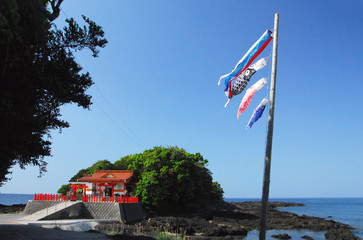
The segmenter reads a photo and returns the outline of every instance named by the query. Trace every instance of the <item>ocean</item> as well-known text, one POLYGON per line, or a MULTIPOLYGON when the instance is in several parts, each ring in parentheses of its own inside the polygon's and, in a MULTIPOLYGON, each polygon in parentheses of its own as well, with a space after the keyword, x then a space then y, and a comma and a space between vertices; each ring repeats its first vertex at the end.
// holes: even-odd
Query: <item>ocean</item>
POLYGON ((0 193, 0 204, 4 205, 21 204, 27 204, 29 200, 33 200, 34 198, 34 194, 10 194, 0 193))
MULTIPOLYGON (((283 211, 287 211, 301 215, 315 216, 333 220, 350 225, 354 228, 353 233, 363 239, 363 198, 280 198, 271 198, 270 201, 279 201, 299 203, 305 204, 305 207, 295 207, 279 208, 283 211)), ((294 239, 301 239, 302 236, 307 235, 316 240, 325 240, 324 232, 320 232, 291 230, 269 230, 266 235, 266 239, 271 240, 277 240, 271 237, 271 235, 282 233, 287 233, 294 239)), ((8 194, 0 193, 0 204, 6 205, 19 204, 25 204, 34 198, 34 194, 8 194)), ((260 199, 246 198, 225 198, 227 202, 258 201, 260 199)), ((244 240, 253 240, 258 239, 258 231, 250 231, 244 240)))
MULTIPOLYGON (((304 215, 319 217, 340 222, 351 226, 354 228, 353 233, 363 239, 363 198, 271 198, 270 201, 279 201, 305 204, 307 206, 301 207, 293 207, 279 208, 279 210, 291 212, 300 215, 306 214, 304 215)), ((301 237, 305 235, 309 236, 316 240, 325 240, 324 232, 302 231, 294 230, 269 230, 266 234, 266 239, 271 240, 276 240, 275 238, 271 238, 271 235, 282 233, 287 233, 294 239, 302 239, 301 237)), ((243 198, 226 198, 227 202, 258 201, 261 199, 243 198)), ((258 239, 258 231, 250 231, 244 240, 253 240, 258 239)))

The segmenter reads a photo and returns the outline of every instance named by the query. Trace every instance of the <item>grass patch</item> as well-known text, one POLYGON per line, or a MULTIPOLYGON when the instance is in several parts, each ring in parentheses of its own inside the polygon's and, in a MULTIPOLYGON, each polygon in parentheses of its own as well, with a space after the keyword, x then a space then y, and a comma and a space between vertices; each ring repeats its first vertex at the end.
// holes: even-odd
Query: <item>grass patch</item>
POLYGON ((159 240, 182 240, 182 238, 181 237, 173 236, 169 234, 164 232, 165 233, 160 233, 155 236, 156 239, 159 240))
POLYGON ((107 232, 106 235, 112 236, 120 234, 122 234, 118 231, 110 231, 112 232, 107 232))
POLYGON ((11 211, 5 213, 7 214, 20 214, 24 211, 20 210, 17 210, 19 211, 11 211))

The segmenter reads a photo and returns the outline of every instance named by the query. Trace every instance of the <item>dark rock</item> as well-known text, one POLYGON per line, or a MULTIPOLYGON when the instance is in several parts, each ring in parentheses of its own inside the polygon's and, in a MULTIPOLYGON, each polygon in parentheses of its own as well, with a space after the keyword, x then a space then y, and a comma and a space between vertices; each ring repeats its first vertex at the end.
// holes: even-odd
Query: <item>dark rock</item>
POLYGON ((362 239, 358 237, 353 234, 350 230, 351 229, 339 228, 335 228, 337 229, 332 229, 328 230, 325 234, 325 238, 328 240, 360 240, 362 239))
POLYGON ((272 235, 271 237, 279 239, 291 239, 291 236, 287 235, 289 234, 284 233, 282 234, 272 235))
POLYGON ((239 227, 235 227, 237 228, 232 228, 233 230, 233 235, 243 236, 247 236, 248 232, 245 228, 239 227))
POLYGON ((301 237, 304 239, 310 240, 314 240, 312 237, 305 235, 301 237))
POLYGON ((238 211, 232 211, 234 212, 228 211, 214 211, 213 213, 213 217, 209 219, 213 219, 215 217, 220 217, 236 219, 242 220, 243 219, 252 219, 254 220, 260 218, 257 216, 252 214, 240 212, 238 211))
POLYGON ((8 205, 4 205, 0 204, 0 213, 2 214, 15 213, 19 213, 24 211, 26 204, 18 204, 8 205))
POLYGON ((187 236, 191 235, 195 233, 195 231, 192 227, 189 227, 185 228, 184 234, 183 232, 182 234, 187 236))
POLYGON ((139 229, 138 227, 134 225, 130 225, 121 223, 110 223, 106 224, 100 224, 95 227, 94 230, 101 232, 106 232, 104 233, 111 232, 116 232, 122 235, 122 234, 129 235, 137 235, 139 229))
MULTIPOLYGON (((198 235, 202 238, 211 238, 215 239, 227 236, 246 236, 249 230, 258 229, 261 202, 250 202, 228 203, 225 202, 209 212, 200 213, 183 216, 159 216, 144 220, 134 225, 130 225, 118 223, 102 223, 97 226, 96 230, 103 232, 115 231, 121 234, 135 235, 136 233, 153 237, 156 233, 167 232, 178 234, 185 236, 192 236, 192 240, 196 240, 198 235)), ((359 239, 349 230, 353 229, 348 225, 318 217, 312 217, 305 215, 300 216, 296 214, 279 210, 277 208, 292 206, 303 206, 303 204, 288 203, 280 202, 270 202, 268 210, 267 226, 271 229, 296 229, 318 231, 329 231, 325 234, 332 239, 359 239), (336 234, 337 238, 333 238, 336 234)), ((306 239, 313 239, 306 236, 306 239)), ((288 238, 279 238, 282 239, 290 239, 288 238)))
POLYGON ((222 227, 218 226, 216 227, 211 227, 203 229, 203 234, 201 235, 206 236, 226 236, 227 234, 223 229, 222 227))
POLYGON ((229 235, 236 236, 236 235, 241 236, 247 236, 248 231, 246 229, 239 227, 225 227, 224 230, 225 233, 229 235))
POLYGON ((155 238, 147 236, 136 236, 121 234, 116 234, 114 235, 108 235, 109 238, 117 240, 155 240, 155 238))

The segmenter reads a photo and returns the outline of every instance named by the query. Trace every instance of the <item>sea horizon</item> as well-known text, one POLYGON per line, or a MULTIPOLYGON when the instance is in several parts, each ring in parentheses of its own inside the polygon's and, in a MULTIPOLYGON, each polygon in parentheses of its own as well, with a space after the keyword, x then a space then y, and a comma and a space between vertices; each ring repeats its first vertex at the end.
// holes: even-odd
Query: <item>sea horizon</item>
MULTIPOLYGON (((319 217, 343 223, 349 225, 354 228, 353 233, 358 237, 363 238, 363 197, 335 197, 331 198, 325 197, 320 198, 316 197, 314 198, 310 197, 302 198, 290 197, 292 198, 270 198, 269 201, 278 201, 300 203, 306 205, 302 207, 290 207, 278 208, 278 210, 291 212, 300 215, 304 214, 310 216, 319 217)), ((0 204, 6 205, 19 204, 25 204, 34 198, 34 194, 3 193, 0 193, 0 204)), ((324 232, 316 232, 305 230, 270 230, 266 233, 270 236, 274 234, 287 233, 294 239, 306 235, 310 236, 317 240, 321 239, 324 240, 324 232)), ((256 201, 260 201, 262 198, 224 198, 225 201, 230 202, 256 201)), ((257 229, 249 232, 247 237, 242 239, 247 240, 257 239, 258 233, 257 229)), ((274 238, 266 238, 270 240, 274 238)))
MULTIPOLYGON (((359 198, 363 199, 363 195, 362 197, 269 197, 269 200, 274 199, 348 199, 346 198, 351 199, 356 198, 361 199, 359 198)), ((261 197, 224 197, 224 199, 261 199, 261 197)))
MULTIPOLYGON (((362 198, 363 200, 363 196, 324 196, 320 197, 318 196, 314 196, 312 197, 269 197, 270 201, 272 199, 328 199, 335 199, 356 198, 362 198)), ((261 197, 224 197, 224 199, 261 199, 261 197)), ((33 193, 21 193, 5 192, 1 192, 0 190, 0 195, 3 194, 7 194, 32 195, 33 195, 39 192, 33 193)), ((51 194, 57 194, 55 193, 45 192, 51 194)), ((40 191, 39 193, 41 193, 40 191)))

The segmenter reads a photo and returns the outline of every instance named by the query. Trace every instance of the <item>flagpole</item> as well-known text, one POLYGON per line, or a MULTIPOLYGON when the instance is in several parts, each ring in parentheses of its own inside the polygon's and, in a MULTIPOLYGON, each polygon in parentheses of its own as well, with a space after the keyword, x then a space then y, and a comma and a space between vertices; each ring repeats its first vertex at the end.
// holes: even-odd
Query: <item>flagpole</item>
POLYGON ((273 42, 272 65, 271 79, 270 94, 269 114, 268 123, 268 127, 265 157, 264 175, 263 182, 263 189, 261 205, 261 212, 260 225, 259 240, 265 240, 266 236, 266 228, 268 205, 269 196, 270 174, 271 164, 272 142, 273 133, 274 111, 275 90, 276 78, 277 52, 278 38, 279 15, 280 14, 276 13, 275 16, 273 38, 273 42))

